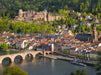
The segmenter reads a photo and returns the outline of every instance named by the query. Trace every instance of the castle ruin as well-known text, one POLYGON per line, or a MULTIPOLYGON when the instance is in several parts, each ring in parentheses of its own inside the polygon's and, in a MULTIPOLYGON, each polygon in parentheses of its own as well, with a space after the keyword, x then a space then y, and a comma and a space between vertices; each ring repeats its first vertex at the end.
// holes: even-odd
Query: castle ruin
POLYGON ((20 21, 33 21, 43 19, 45 21, 49 21, 58 20, 59 18, 62 19, 64 17, 62 16, 54 16, 50 15, 49 11, 48 13, 47 10, 42 11, 38 12, 36 12, 32 10, 28 11, 24 11, 21 9, 19 9, 18 17, 17 15, 15 18, 15 20, 20 21))

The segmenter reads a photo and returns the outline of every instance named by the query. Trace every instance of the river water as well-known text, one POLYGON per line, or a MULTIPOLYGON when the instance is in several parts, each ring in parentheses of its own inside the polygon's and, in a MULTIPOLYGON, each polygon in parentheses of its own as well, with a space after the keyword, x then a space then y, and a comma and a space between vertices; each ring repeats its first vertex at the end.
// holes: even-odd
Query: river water
MULTIPOLYGON (((27 74, 30 75, 70 75, 70 73, 78 69, 82 69, 86 71, 86 73, 90 74, 91 75, 96 75, 95 71, 96 73, 96 71, 94 67, 90 67, 90 66, 85 67, 74 65, 66 61, 61 60, 57 60, 46 58, 36 58, 34 59, 30 62, 23 61, 22 63, 18 64, 16 64, 12 63, 11 66, 16 65, 20 67, 29 73, 27 74)), ((0 71, 2 71, 5 67, 4 68, 1 64, 0 66, 0 71)))

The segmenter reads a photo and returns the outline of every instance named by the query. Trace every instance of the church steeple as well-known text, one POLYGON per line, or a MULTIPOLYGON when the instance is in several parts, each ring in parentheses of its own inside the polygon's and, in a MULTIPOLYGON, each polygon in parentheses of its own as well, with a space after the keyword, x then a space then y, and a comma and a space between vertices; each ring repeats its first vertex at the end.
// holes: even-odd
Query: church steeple
POLYGON ((98 34, 95 26, 94 26, 92 31, 92 35, 94 39, 93 38, 93 42, 98 42, 98 34))

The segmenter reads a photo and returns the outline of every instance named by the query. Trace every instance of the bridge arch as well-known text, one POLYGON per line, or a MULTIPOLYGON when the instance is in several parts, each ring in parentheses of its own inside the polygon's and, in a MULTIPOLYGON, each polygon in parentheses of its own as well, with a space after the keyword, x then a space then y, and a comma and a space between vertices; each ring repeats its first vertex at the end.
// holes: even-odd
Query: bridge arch
POLYGON ((1 64, 5 66, 8 65, 12 63, 12 59, 10 57, 6 57, 4 58, 3 58, 1 62, 3 63, 1 64))
POLYGON ((25 55, 25 60, 27 61, 31 61, 33 58, 33 54, 31 53, 29 53, 25 55))
POLYGON ((52 54, 50 51, 49 54, 52 54))
POLYGON ((16 55, 13 60, 14 60, 14 63, 20 63, 24 60, 24 56, 20 55, 16 55))
POLYGON ((48 55, 47 51, 46 54, 47 55, 48 55))
POLYGON ((37 52, 39 53, 35 53, 34 56, 35 57, 39 56, 37 55, 42 55, 44 53, 40 52, 37 52))

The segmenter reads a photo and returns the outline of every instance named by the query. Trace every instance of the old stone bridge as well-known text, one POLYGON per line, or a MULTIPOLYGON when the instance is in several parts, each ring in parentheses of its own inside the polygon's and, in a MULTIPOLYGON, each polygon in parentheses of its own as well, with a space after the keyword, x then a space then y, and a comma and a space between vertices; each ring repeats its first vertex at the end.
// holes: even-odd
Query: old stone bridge
POLYGON ((7 58, 8 58, 10 62, 14 62, 16 57, 19 56, 23 59, 21 60, 25 60, 26 56, 29 55, 30 55, 34 58, 35 58, 37 54, 41 54, 45 56, 47 54, 51 54, 51 51, 26 51, 28 52, 19 53, 15 54, 5 55, 0 56, 0 64, 2 64, 4 59, 7 58))

